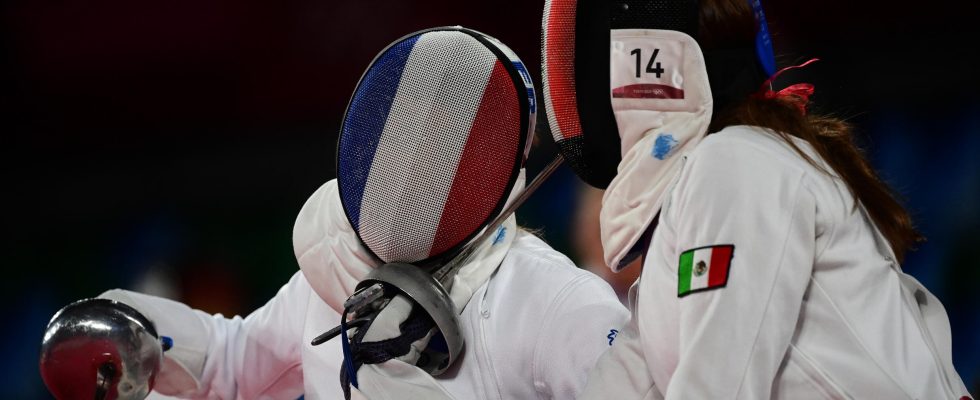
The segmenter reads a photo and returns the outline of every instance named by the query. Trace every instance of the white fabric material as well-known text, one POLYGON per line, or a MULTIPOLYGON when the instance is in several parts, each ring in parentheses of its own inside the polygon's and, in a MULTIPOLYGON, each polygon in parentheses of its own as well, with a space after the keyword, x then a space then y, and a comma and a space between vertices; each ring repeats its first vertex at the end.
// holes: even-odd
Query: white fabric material
MULTIPOLYGON (((531 234, 519 232, 507 256, 489 281, 480 286, 459 317, 466 346, 461 359, 436 379, 397 360, 363 370, 357 375, 367 391, 375 389, 371 398, 428 399, 440 392, 445 399, 573 399, 583 390, 588 372, 608 346, 609 329, 621 329, 629 316, 609 286, 597 276, 575 267, 568 259, 531 234)), ((189 389, 195 398, 228 399, 276 399, 293 400, 303 393, 306 399, 343 399, 338 379, 343 355, 338 337, 315 348, 309 341, 338 324, 340 316, 314 292, 302 273, 297 272, 272 300, 243 320, 212 316, 165 299, 119 291, 128 294, 126 302, 152 319, 163 335, 175 337, 175 347, 202 343, 191 351, 165 354, 191 366, 196 360, 206 360, 203 368, 194 372, 201 386, 189 389)), ((169 373, 166 366, 160 376, 169 373)))
POLYGON ((174 341, 172 348, 165 352, 164 364, 155 380, 154 391, 171 395, 191 396, 200 391, 201 385, 199 379, 203 374, 208 345, 208 336, 202 333, 207 332, 207 325, 198 319, 211 317, 199 314, 182 304, 162 299, 158 301, 149 300, 150 296, 118 289, 113 289, 103 293, 97 297, 117 301, 131 306, 139 310, 145 316, 161 314, 174 309, 173 317, 157 322, 151 318, 158 332, 166 331, 174 341), (186 330, 178 330, 177 327, 191 327, 186 330))
POLYGON ((344 303, 350 294, 354 292, 356 284, 374 268, 380 266, 380 262, 361 244, 357 235, 346 218, 339 197, 336 180, 331 180, 316 190, 306 202, 299 213, 293 231, 293 248, 296 259, 307 281, 312 283, 312 287, 316 294, 336 313, 342 312, 344 303))
MULTIPOLYGON (((634 316, 638 317, 639 343, 615 350, 634 354, 618 358, 628 360, 641 357, 653 382, 640 379, 631 384, 609 385, 603 377, 610 370, 634 368, 635 360, 627 364, 607 359, 592 375, 587 393, 604 394, 585 398, 641 399, 648 395, 652 385, 666 399, 694 398, 781 399, 958 399, 969 394, 952 366, 949 321, 939 301, 913 279, 901 271, 889 247, 838 177, 831 177, 812 166, 772 133, 758 128, 738 126, 708 137, 689 155, 663 207, 659 225, 652 238, 638 286, 634 316), (688 249, 719 244, 735 244, 727 286, 677 298, 678 256, 688 249)), ((797 145, 819 160, 807 143, 795 138, 797 145)))
POLYGON ((521 232, 499 270, 474 295, 460 317, 461 328, 466 345, 462 357, 442 375, 434 378, 401 362, 389 362, 359 371, 358 379, 373 382, 364 388, 369 398, 414 399, 574 399, 584 386, 587 375, 607 347, 611 329, 620 330, 628 317, 607 283, 590 273, 573 267, 569 260, 526 232, 521 232), (523 260, 520 265, 510 263, 511 258, 523 260))
POLYGON ((461 316, 461 326, 467 346, 460 361, 437 380, 458 399, 572 399, 581 391, 599 355, 609 348, 608 336, 613 329, 620 330, 628 319, 628 313, 607 283, 591 273, 577 268, 563 255, 553 250, 537 237, 521 231, 504 262, 489 282, 478 290, 461 316))
POLYGON ((682 49, 680 59, 665 57, 661 62, 671 77, 671 81, 681 83, 684 91, 684 99, 662 98, 612 98, 612 106, 620 132, 623 158, 618 168, 618 172, 605 192, 600 217, 600 232, 603 245, 605 262, 616 272, 622 267, 621 262, 641 236, 660 208, 666 193, 683 157, 705 136, 711 118, 712 99, 702 53, 693 38, 678 31, 628 29, 612 31, 612 45, 611 68, 615 71, 634 65, 635 59, 624 46, 624 51, 617 51, 619 42, 648 42, 651 47, 670 47, 682 49), (670 150, 664 152, 663 146, 669 146, 670 150))
MULTIPOLYGON (((299 356, 312 338, 307 339, 304 330, 307 306, 312 296, 310 289, 298 290, 301 278, 298 273, 271 301, 245 318, 236 317, 229 319, 219 314, 213 316, 174 301, 122 290, 111 290, 100 296, 123 302, 138 310, 153 322, 159 334, 173 338, 174 346, 165 353, 165 362, 155 386, 155 392, 183 398, 230 399, 244 398, 295 399, 303 394, 303 371, 302 360, 299 356)), ((339 315, 321 314, 317 318, 329 318, 339 321, 339 315)))
MULTIPOLYGON (((401 335, 400 325, 406 321, 410 315, 413 309, 414 302, 404 295, 396 295, 377 316, 372 323, 370 327, 363 337, 363 342, 376 342, 388 339, 396 338, 401 335)), ((422 352, 426 347, 433 334, 438 330, 432 329, 429 333, 411 344, 409 352, 397 358, 397 359, 413 365, 417 362, 422 352)))
MULTIPOLYGON (((293 233, 294 252, 299 266, 317 294, 338 313, 343 312, 343 303, 362 279, 374 268, 381 265, 363 246, 345 216, 338 192, 336 180, 331 180, 319 188, 306 202, 297 217, 293 233)), ((517 230, 515 216, 510 216, 503 224, 503 235, 498 238, 496 233, 477 246, 468 263, 460 269, 455 277, 449 294, 458 311, 467 303, 475 290, 487 280, 507 254, 517 230)), ((522 168, 507 203, 512 201, 524 188, 525 172, 522 168)))
MULTIPOLYGON (((510 225, 499 239, 484 242, 473 265, 462 269, 451 294, 457 303, 465 346, 461 358, 437 379, 396 360, 360 370, 358 378, 374 398, 425 399, 433 398, 482 399, 540 398, 545 399, 572 399, 583 389, 588 372, 608 346, 610 329, 620 329, 629 317, 609 285, 594 275, 577 267, 536 237, 510 225), (501 257, 494 263, 482 264, 493 257, 501 257)), ((339 324, 341 306, 356 284, 375 264, 360 244, 340 209, 334 182, 328 182, 312 196, 298 216, 294 232, 294 248, 303 268, 267 304, 244 319, 211 316, 170 300, 123 291, 110 291, 105 295, 132 305, 155 323, 160 333, 174 338, 174 349, 165 353, 166 362, 152 398, 164 398, 160 393, 190 398, 229 399, 296 399, 301 393, 307 399, 340 399, 339 374, 343 357, 339 337, 314 348, 309 341, 339 324), (312 286, 307 278, 321 280, 312 286)), ((355 389, 353 398, 362 397, 355 389)))
POLYGON ((451 31, 427 32, 420 36, 408 58, 374 157, 388 162, 373 164, 367 178, 361 203, 360 230, 365 243, 383 260, 410 262, 422 260, 432 247, 455 174, 486 86, 497 60, 497 56, 472 36, 451 31), (473 58, 464 63, 444 56, 459 52, 453 48, 469 48, 463 54, 473 58), (391 238, 413 231, 419 240, 414 243, 391 238), (406 136, 422 138, 406 146, 406 136), (442 79, 412 79, 438 75, 442 79), (424 136, 414 132, 424 126, 424 136), (403 198, 393 198, 392 193, 401 193, 403 198), (410 247, 406 243, 413 243, 419 247, 410 247), (414 218, 399 218, 407 214, 414 218))
MULTIPOLYGON (((412 313, 414 302, 404 295, 396 295, 371 323, 371 327, 364 334, 364 343, 377 342, 384 340, 397 338, 402 335, 401 326, 412 313)), ((415 365, 425 348, 429 345, 429 341, 439 329, 431 328, 428 333, 412 343, 407 353, 394 358, 402 364, 415 365)), ((350 329, 349 337, 353 336, 358 328, 350 329)), ((400 372, 397 376, 405 376, 405 372, 400 372)), ((394 370, 394 365, 399 363, 391 363, 394 370)))
POLYGON ((441 386, 435 378, 416 367, 401 360, 392 360, 382 364, 364 364, 358 372, 359 386, 358 390, 351 391, 363 393, 365 398, 373 400, 431 399, 452 399, 453 395, 441 386))
POLYGON ((639 319, 636 312, 636 299, 638 283, 634 283, 631 287, 628 294, 631 317, 629 323, 616 335, 612 348, 601 356, 589 376, 588 384, 578 399, 656 400, 663 400, 663 396, 654 383, 643 355, 642 343, 640 339, 638 324, 639 319))

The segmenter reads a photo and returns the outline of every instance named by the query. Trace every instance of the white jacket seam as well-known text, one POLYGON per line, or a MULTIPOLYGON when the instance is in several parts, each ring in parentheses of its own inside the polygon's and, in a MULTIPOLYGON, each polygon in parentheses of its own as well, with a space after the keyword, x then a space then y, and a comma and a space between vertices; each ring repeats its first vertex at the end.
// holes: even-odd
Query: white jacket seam
POLYGON ((894 383, 909 399, 913 398, 898 381, 889 373, 887 369, 883 368, 881 363, 878 362, 877 358, 873 355, 857 333, 844 314, 840 310, 836 304, 822 287, 817 279, 811 279, 814 285, 827 300, 827 302, 833 310, 840 318, 841 321, 845 326, 853 338, 857 341, 861 348, 878 369, 894 383))
POLYGON ((550 397, 545 397, 536 384, 539 380, 539 359, 541 350, 545 345, 544 341, 546 338, 542 333, 544 327, 548 326, 553 321, 557 311, 566 298, 567 294, 591 277, 587 274, 580 274, 569 281, 558 291, 553 300, 546 309, 545 318, 539 326, 537 332, 538 338, 536 339, 532 357, 532 384, 539 399, 547 399, 550 397))
MULTIPOLYGON (((786 233, 784 241, 781 247, 780 254, 777 260, 777 269, 770 287, 770 291, 766 300, 762 316, 758 324, 749 354, 748 364, 752 364, 752 357, 758 344, 761 333, 762 327, 767 318, 774 293, 772 289, 778 281, 779 277, 784 265, 785 254, 787 250, 790 237, 790 235, 786 233)), ((793 205, 789 210, 795 210, 799 204, 801 199, 801 191, 803 187, 802 181, 805 173, 798 178, 798 185, 796 189, 794 198, 793 205)), ((744 368, 735 393, 736 398, 739 396, 744 385, 749 368, 744 368)), ((790 219, 790 223, 786 228, 787 233, 799 222, 795 216, 790 219)))

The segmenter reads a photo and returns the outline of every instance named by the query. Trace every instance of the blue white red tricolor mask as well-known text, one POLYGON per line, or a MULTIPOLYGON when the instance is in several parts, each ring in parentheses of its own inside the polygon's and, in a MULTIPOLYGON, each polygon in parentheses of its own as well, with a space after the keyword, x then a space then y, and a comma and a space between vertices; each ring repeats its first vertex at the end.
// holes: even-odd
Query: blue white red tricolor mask
POLYGON ((363 74, 347 108, 338 145, 338 186, 345 214, 364 245, 383 263, 412 263, 420 266, 443 263, 457 254, 501 212, 515 187, 524 185, 522 172, 535 122, 535 98, 533 84, 522 63, 510 49, 495 39, 475 31, 459 27, 443 27, 413 33, 395 42, 381 52, 363 74))

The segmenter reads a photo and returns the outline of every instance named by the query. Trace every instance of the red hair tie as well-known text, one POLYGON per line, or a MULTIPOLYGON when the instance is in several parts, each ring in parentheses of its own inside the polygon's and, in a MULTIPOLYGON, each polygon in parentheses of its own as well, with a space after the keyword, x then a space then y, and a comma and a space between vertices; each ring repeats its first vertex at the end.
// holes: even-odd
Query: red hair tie
POLYGON ((791 66, 782 69, 778 71, 763 83, 755 97, 765 99, 784 99, 792 103, 798 107, 802 115, 806 115, 806 107, 809 101, 809 97, 814 94, 814 85, 807 83, 798 83, 787 87, 777 92, 773 91, 772 82, 784 72, 805 67, 819 60, 818 58, 813 58, 799 65, 791 66))

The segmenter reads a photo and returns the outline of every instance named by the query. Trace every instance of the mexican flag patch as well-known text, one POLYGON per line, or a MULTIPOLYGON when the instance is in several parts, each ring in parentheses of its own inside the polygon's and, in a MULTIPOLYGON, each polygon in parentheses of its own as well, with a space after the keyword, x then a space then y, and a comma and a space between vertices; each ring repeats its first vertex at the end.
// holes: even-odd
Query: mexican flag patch
POLYGON ((680 257, 678 272, 678 297, 682 297, 695 292, 724 287, 727 283, 729 272, 734 251, 734 245, 718 245, 696 248, 683 252, 680 257))

